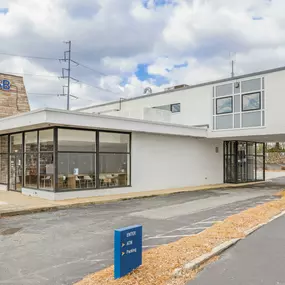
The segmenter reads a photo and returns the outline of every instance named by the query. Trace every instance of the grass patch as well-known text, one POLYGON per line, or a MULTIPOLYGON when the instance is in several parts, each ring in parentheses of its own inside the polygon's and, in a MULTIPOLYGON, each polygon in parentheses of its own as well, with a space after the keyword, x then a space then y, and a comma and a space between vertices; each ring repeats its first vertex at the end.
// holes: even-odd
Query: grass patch
POLYGON ((128 275, 118 280, 114 280, 113 275, 114 268, 112 266, 88 276, 75 285, 168 285, 181 285, 194 278, 201 268, 191 271, 183 271, 181 276, 177 277, 172 276, 175 269, 183 267, 183 265, 200 256, 211 251, 217 246, 226 241, 236 238, 241 238, 245 237, 245 232, 250 229, 260 224, 268 221, 273 217, 285 210, 285 191, 277 193, 281 198, 280 200, 272 201, 249 209, 229 217, 222 222, 214 224, 213 226, 194 236, 183 238, 175 242, 152 249, 143 252, 143 265, 128 275))

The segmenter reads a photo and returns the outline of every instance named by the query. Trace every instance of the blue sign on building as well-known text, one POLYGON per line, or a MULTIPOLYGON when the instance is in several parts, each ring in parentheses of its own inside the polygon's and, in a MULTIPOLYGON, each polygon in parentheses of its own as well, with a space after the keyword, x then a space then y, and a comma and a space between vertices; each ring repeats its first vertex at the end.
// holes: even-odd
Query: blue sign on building
POLYGON ((115 279, 125 276, 133 270, 138 267, 142 264, 142 225, 135 225, 137 226, 132 226, 115 230, 114 235, 114 275, 115 279))
POLYGON ((0 80, 0 90, 2 90, 6 91, 10 90, 11 85, 9 80, 7 80, 3 79, 5 80, 0 80))

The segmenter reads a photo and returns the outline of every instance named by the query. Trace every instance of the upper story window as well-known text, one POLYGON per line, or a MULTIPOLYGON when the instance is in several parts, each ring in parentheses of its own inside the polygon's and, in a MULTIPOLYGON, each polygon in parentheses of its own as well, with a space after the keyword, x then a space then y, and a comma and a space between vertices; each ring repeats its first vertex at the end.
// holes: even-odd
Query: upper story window
POLYGON ((248 111, 257 110, 261 109, 261 93, 259 92, 254 92, 256 93, 244 94, 242 96, 242 111, 248 111))
POLYGON ((172 104, 164 105, 153 107, 153 108, 169 111, 173 113, 177 113, 181 112, 181 104, 179 103, 176 103, 172 104))
POLYGON ((175 103, 177 104, 172 104, 170 105, 170 109, 172 113, 178 113, 182 110, 181 109, 180 103, 175 103))
POLYGON ((236 129, 265 126, 265 101, 264 78, 254 78, 252 79, 238 80, 216 86, 213 87, 213 129, 215 130, 236 129))
POLYGON ((216 114, 221 114, 232 113, 233 111, 233 99, 231 95, 230 97, 220 98, 216 99, 216 114))

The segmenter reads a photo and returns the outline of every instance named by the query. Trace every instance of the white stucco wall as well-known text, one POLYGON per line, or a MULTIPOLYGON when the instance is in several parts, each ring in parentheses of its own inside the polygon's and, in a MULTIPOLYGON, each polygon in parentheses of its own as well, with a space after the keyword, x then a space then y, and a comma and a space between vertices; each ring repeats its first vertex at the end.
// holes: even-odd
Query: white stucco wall
POLYGON ((56 200, 68 199, 80 197, 98 196, 143 191, 159 190, 212 184, 223 183, 223 164, 222 141, 180 136, 147 134, 145 133, 133 133, 132 138, 131 187, 109 189, 81 191, 76 191, 57 193, 45 192, 38 190, 23 189, 23 194, 28 195, 42 197, 47 199, 56 200), (216 147, 220 149, 216 154, 216 147))
POLYGON ((80 111, 83 112, 105 112, 103 114, 124 116, 126 114, 130 114, 130 116, 141 116, 143 108, 151 108, 155 106, 165 105, 177 103, 181 104, 181 113, 171 113, 169 122, 187 125, 209 125, 208 138, 239 139, 244 139, 264 141, 285 141, 285 126, 283 118, 284 114, 285 99, 284 92, 284 86, 285 70, 280 69, 257 74, 250 75, 242 78, 236 78, 233 80, 227 80, 223 82, 177 91, 139 98, 132 100, 123 102, 121 111, 114 111, 105 113, 106 110, 115 110, 119 108, 119 103, 115 103, 101 106, 97 106, 80 111), (264 77, 265 87, 265 126, 238 129, 218 130, 212 131, 213 119, 213 86, 264 77))
POLYGON ((136 133, 133 134, 132 173, 132 185, 135 191, 160 189, 175 188, 219 183, 223 183, 223 165, 222 142, 204 139, 189 138, 173 136, 153 135, 145 135, 136 133), (215 146, 219 147, 219 153, 215 152, 215 146))
MULTIPOLYGON (((119 109, 119 103, 112 104, 90 108, 82 111, 83 112, 91 113, 96 112, 102 112, 102 114, 135 118, 139 119, 152 120, 151 116, 143 117, 145 113, 143 108, 151 108, 164 105, 179 103, 181 104, 181 113, 173 113, 169 112, 171 117, 169 120, 167 117, 167 122, 186 125, 197 125, 212 124, 212 86, 208 85, 191 89, 182 90, 168 93, 165 93, 153 96, 149 96, 128 101, 123 101, 121 105, 121 111, 115 111, 119 109), (106 111, 110 110, 110 112, 106 111)), ((159 121, 158 117, 156 116, 155 120, 159 121)), ((163 116, 161 116, 162 120, 163 122, 163 116)))
MULTIPOLYGON (((284 110, 285 102, 284 87, 285 71, 280 71, 261 75, 264 77, 265 95, 264 101, 265 107, 265 127, 257 127, 234 130, 209 131, 208 136, 212 138, 223 138, 224 140, 231 139, 239 139, 263 141, 285 141, 285 125, 283 117, 284 117, 284 110)), ((249 79, 255 78, 259 78, 261 76, 257 76, 253 77, 249 77, 249 79)))

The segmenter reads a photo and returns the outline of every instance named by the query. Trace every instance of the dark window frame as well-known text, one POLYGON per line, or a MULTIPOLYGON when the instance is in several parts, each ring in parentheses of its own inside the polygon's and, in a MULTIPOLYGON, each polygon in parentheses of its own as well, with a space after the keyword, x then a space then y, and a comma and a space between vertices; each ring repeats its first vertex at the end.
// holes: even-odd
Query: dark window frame
POLYGON ((224 141, 224 151, 223 155, 224 157, 223 161, 224 175, 224 183, 233 183, 237 184, 242 183, 262 181, 265 181, 265 143, 261 142, 243 141, 224 141), (245 160, 244 165, 246 168, 246 175, 239 180, 239 171, 240 171, 238 163, 239 163, 238 159, 239 157, 238 146, 243 143, 245 147, 245 157, 244 155, 245 160), (248 174, 247 169, 248 171, 249 162, 248 158, 254 158, 254 170, 255 176, 253 180, 248 178, 248 174), (262 178, 258 179, 257 176, 257 158, 260 157, 263 159, 263 165, 262 178), (254 144, 254 150, 255 148, 254 154, 248 154, 248 148, 249 144, 254 144), (257 153, 257 147, 258 143, 263 145, 263 149, 262 153, 257 153), (228 164, 230 160, 230 165, 228 164), (231 174, 230 176, 227 174, 231 174))
POLYGON ((233 113, 233 96, 231 95, 232 96, 221 97, 217 97, 216 100, 216 115, 230 114, 233 113), (218 103, 217 105, 218 100, 228 99, 230 98, 231 100, 231 111, 225 112, 218 112, 218 103))
POLYGON ((170 107, 170 111, 173 113, 180 113, 181 111, 181 103, 173 103, 175 104, 171 104, 170 107), (173 109, 174 106, 179 106, 179 110, 176 111, 174 110, 173 109))
POLYGON ((241 108, 242 112, 247 112, 261 110, 261 100, 262 100, 261 96, 261 92, 259 91, 260 92, 255 92, 245 93, 240 96, 242 96, 241 101, 243 102, 241 102, 242 104, 241 108), (259 96, 258 95, 259 99, 259 106, 258 108, 250 109, 244 109, 244 96, 251 95, 255 95, 253 94, 258 94, 259 96))
POLYGON ((9 135, 7 134, 3 134, 5 135, 0 135, 0 138, 5 137, 6 135, 7 139, 7 147, 6 152, 2 152, 1 150, 0 155, 0 156, 3 160, 3 156, 6 156, 7 157, 6 162, 7 162, 7 166, 6 181, 8 182, 4 183, 0 181, 0 185, 4 185, 8 187, 9 178, 8 174, 9 176, 8 168, 9 170, 9 135))
MULTIPOLYGON (((37 190, 43 191, 51 193, 62 192, 84 191, 104 189, 124 188, 132 186, 132 146, 132 132, 120 131, 107 130, 101 129, 75 128, 63 126, 52 126, 54 127, 49 127, 39 128, 25 131, 21 131, 10 133, 5 133, 0 136, 8 136, 8 153, 2 153, 7 155, 7 161, 8 165, 7 174, 7 184, 0 183, 3 185, 7 185, 8 191, 14 191, 18 192, 18 190, 10 189, 10 157, 14 155, 20 155, 22 159, 22 187, 25 188, 34 190, 35 188, 24 187, 24 182, 25 179, 24 174, 24 170, 26 166, 25 161, 25 133, 34 131, 37 132, 38 153, 38 168, 37 172, 38 176, 38 185, 37 190), (87 188, 65 189, 58 189, 58 153, 73 153, 69 151, 58 151, 58 128, 64 129, 90 131, 95 133, 96 138, 95 142, 96 146, 96 150, 92 154, 94 153, 96 155, 95 164, 96 183, 94 188, 87 188), (100 187, 99 172, 99 153, 99 131, 109 133, 129 134, 129 152, 101 152, 104 153, 109 153, 128 154, 129 158, 128 185, 120 186, 100 187), (39 171, 40 165, 40 153, 48 153, 53 154, 54 174, 53 189, 46 189, 40 188, 40 175, 39 171), (53 142, 54 144, 53 151, 40 151, 39 132, 43 130, 53 130, 53 142), (11 136, 17 134, 22 134, 22 152, 14 153, 16 152, 11 152, 11 136)), ((83 152, 82 153, 89 153, 91 152, 83 152)))

